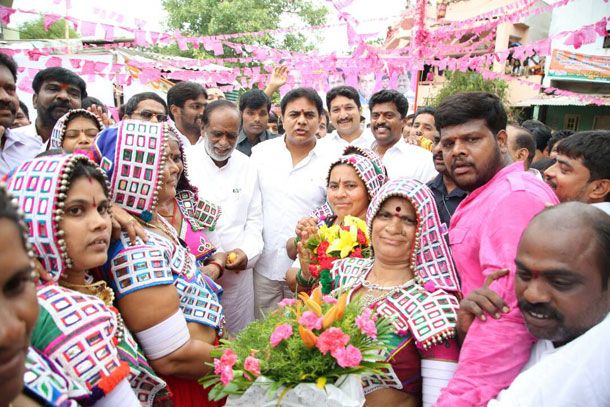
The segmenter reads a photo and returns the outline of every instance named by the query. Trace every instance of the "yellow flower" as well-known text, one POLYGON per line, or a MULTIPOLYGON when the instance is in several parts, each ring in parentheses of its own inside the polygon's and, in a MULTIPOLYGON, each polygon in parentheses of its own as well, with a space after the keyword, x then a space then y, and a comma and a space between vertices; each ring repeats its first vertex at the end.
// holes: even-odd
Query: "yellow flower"
POLYGON ((326 377, 319 377, 316 381, 316 386, 320 389, 324 389, 325 386, 327 381, 326 377))
POLYGON ((327 254, 330 254, 331 252, 340 251, 340 257, 343 258, 347 257, 351 252, 353 248, 357 245, 357 235, 352 234, 351 231, 340 230, 339 234, 339 238, 332 241, 329 246, 327 250, 327 254))

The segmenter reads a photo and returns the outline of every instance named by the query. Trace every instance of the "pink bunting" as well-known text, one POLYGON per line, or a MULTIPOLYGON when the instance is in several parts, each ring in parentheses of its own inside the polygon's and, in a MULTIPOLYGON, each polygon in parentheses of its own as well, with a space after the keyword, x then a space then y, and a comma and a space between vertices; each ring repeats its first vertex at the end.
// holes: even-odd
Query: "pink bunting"
POLYGON ((45 16, 44 14, 44 30, 47 31, 48 31, 51 25, 52 25, 60 19, 61 17, 57 15, 46 14, 45 16))
POLYGON ((104 36, 105 41, 113 41, 114 39, 114 26, 106 24, 102 24, 102 26, 104 30, 105 33, 104 36))
POLYGON ((2 6, 0 6, 0 19, 3 25, 7 25, 10 23, 10 19, 11 17, 17 10, 10 8, 2 6))
POLYGON ((86 37, 93 36, 95 35, 96 31, 97 23, 93 22, 86 21, 82 21, 81 26, 81 35, 86 37))

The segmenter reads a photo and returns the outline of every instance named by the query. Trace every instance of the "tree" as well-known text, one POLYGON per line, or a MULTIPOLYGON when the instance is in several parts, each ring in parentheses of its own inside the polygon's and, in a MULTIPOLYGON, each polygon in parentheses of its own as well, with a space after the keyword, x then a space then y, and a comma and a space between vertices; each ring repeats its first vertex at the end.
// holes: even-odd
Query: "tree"
MULTIPOLYGON (((169 29, 179 29, 184 35, 199 36, 252 32, 278 29, 281 21, 287 19, 291 22, 312 25, 319 25, 325 22, 327 11, 326 7, 316 5, 310 0, 162 0, 162 4, 169 16, 167 24, 169 29)), ((306 36, 300 33, 292 33, 285 35, 267 35, 256 37, 244 37, 232 39, 231 42, 262 45, 295 51, 306 51, 313 48, 313 44, 309 44, 306 36)), ((225 46, 225 54, 230 55, 230 51, 225 46)))
POLYGON ((432 100, 429 104, 434 107, 438 106, 444 99, 457 93, 462 92, 469 92, 478 91, 489 92, 495 94, 507 105, 508 88, 508 84, 504 81, 500 79, 492 80, 487 80, 483 79, 482 75, 476 72, 445 71, 445 75, 447 79, 440 91, 432 100))
MULTIPOLYGON (((50 26, 48 31, 44 31, 44 17, 40 16, 37 20, 28 21, 19 26, 20 39, 65 39, 65 20, 61 19, 57 21, 50 26)), ((77 32, 69 25, 69 38, 78 38, 79 36, 77 32)))

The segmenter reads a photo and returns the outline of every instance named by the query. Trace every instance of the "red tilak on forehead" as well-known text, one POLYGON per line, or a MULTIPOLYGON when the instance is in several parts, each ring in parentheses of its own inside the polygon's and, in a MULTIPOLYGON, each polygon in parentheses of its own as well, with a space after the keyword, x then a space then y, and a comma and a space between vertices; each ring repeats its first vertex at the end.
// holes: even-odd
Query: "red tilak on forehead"
POLYGON ((540 277, 540 272, 539 270, 535 270, 534 269, 530 270, 531 273, 533 278, 537 278, 540 277))
POLYGON ((59 88, 62 90, 66 90, 66 91, 70 88, 71 84, 63 83, 59 83, 59 88))
POLYGON ((93 201, 92 206, 93 208, 97 208, 97 204, 95 198, 96 197, 93 197, 93 201))

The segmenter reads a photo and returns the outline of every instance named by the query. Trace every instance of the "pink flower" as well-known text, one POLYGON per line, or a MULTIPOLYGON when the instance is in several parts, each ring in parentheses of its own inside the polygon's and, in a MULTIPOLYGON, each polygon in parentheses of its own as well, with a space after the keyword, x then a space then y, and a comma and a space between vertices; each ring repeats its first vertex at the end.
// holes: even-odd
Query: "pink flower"
POLYGON ((244 369, 249 372, 253 374, 255 376, 260 376, 260 360, 256 358, 253 356, 248 356, 245 360, 244 365, 244 369))
POLYGON ((335 349, 344 347, 348 343, 350 339, 349 335, 345 334, 340 328, 333 327, 328 329, 321 334, 320 335, 316 343, 316 347, 324 354, 326 354, 330 351, 334 351, 335 349))
POLYGON ((218 359, 214 359, 214 373, 220 376, 220 380, 225 386, 233 380, 233 371, 232 366, 222 363, 222 361, 218 359))
POLYGON ((367 308, 362 313, 360 316, 356 317, 355 322, 360 331, 364 334, 368 336, 373 339, 376 339, 377 335, 377 331, 376 326, 374 321, 370 319, 371 315, 371 310, 367 308))
POLYGON ((319 317, 314 313, 310 311, 305 311, 298 321, 302 325, 307 328, 311 330, 316 329, 321 329, 323 322, 323 318, 319 317))
POLYGON ((339 365, 344 368, 357 367, 360 363, 362 359, 362 355, 359 349, 351 345, 346 346, 348 347, 343 348, 343 347, 335 349, 331 354, 336 360, 339 365))
POLYGON ((325 295, 322 297, 324 302, 328 304, 333 304, 337 303, 337 299, 329 295, 325 295))
POLYGON ((296 299, 292 298, 285 298, 277 304, 280 307, 284 307, 293 305, 296 303, 296 299))
POLYGON ((231 367, 234 366, 237 360, 237 356, 235 352, 234 351, 230 349, 226 349, 222 356, 221 357, 220 362, 222 365, 226 365, 231 367))
POLYGON ((284 324, 277 326, 271 335, 270 340, 272 347, 276 347, 279 343, 288 338, 292 335, 293 331, 291 324, 284 324))
POLYGON ((226 386, 227 385, 233 380, 234 376, 233 369, 229 366, 224 366, 222 370, 220 375, 220 379, 221 383, 226 386))

